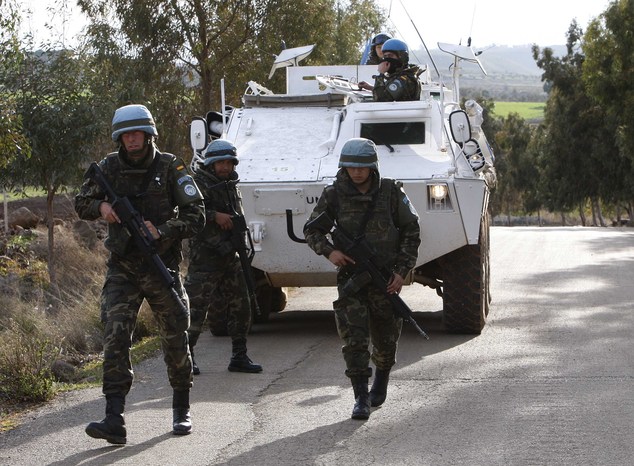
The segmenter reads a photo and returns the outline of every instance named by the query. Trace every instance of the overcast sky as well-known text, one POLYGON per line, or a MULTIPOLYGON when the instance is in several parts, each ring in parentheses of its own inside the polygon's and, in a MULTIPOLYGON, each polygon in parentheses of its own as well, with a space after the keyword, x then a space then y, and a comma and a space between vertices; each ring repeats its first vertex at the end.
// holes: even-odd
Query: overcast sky
MULTIPOLYGON (((584 31, 589 21, 605 10, 611 0, 391 0, 377 0, 389 13, 389 27, 397 31, 397 35, 415 49, 421 46, 415 26, 429 48, 436 48, 437 42, 466 43, 467 38, 471 35, 473 47, 484 47, 490 45, 521 45, 535 43, 542 47, 552 45, 565 44, 567 28, 574 17, 584 31)), ((24 29, 34 32, 39 41, 53 37, 59 40, 63 37, 65 43, 73 43, 74 36, 81 31, 85 21, 77 11, 74 0, 21 0, 24 9, 30 8, 34 16, 25 19, 24 29), (65 3, 68 9, 66 14, 53 12, 48 7, 65 3), (48 22, 54 26, 52 33, 43 26, 48 22)))
POLYGON ((472 46, 483 47, 489 45, 522 45, 535 43, 541 47, 552 45, 565 44, 567 29, 574 18, 584 31, 589 21, 603 12, 609 4, 609 0, 435 0, 379 0, 380 4, 389 12, 390 26, 397 30, 401 38, 417 47, 420 43, 416 28, 429 48, 435 48, 437 42, 461 43, 466 46, 467 37, 472 36, 472 46))

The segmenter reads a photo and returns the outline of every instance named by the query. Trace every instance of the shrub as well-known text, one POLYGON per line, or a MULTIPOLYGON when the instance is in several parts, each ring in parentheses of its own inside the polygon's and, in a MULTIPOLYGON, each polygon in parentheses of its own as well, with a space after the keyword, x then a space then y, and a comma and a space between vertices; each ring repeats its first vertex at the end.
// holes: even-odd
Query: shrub
MULTIPOLYGON (((5 417, 4 408, 16 403, 45 401, 54 396, 56 390, 67 389, 66 385, 56 383, 85 381, 97 384, 101 379, 101 357, 103 342, 103 325, 100 318, 100 297, 106 270, 105 262, 108 254, 102 242, 89 249, 78 240, 70 229, 58 224, 55 228, 54 245, 56 284, 48 283, 48 240, 46 230, 42 229, 0 239, 0 294, 4 297, 0 302, 0 416, 5 417)), ((156 352, 159 346, 157 324, 148 305, 144 302, 139 313, 133 343, 143 342, 133 350, 133 359, 138 360, 156 352)))
MULTIPOLYGON (((0 242, 0 293, 4 296, 15 296, 22 300, 31 301, 42 297, 49 284, 46 262, 37 258, 31 249, 32 244, 35 240, 37 235, 29 230, 10 237, 5 241, 0 242)), ((0 317, 7 312, 7 302, 0 303, 0 317)))
POLYGON ((50 368, 52 363, 59 353, 59 348, 55 345, 41 332, 36 320, 32 314, 24 314, 20 320, 12 318, 8 320, 7 324, 0 336, 0 396, 15 402, 39 402, 51 399, 54 394, 54 382, 50 368))

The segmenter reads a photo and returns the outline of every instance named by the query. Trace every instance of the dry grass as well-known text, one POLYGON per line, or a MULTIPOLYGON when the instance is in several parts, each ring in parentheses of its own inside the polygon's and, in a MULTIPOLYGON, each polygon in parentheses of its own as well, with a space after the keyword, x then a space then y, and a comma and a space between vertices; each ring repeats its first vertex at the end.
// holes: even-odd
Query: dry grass
MULTIPOLYGON (((105 263, 108 254, 100 241, 93 250, 85 248, 74 235, 71 226, 57 225, 54 231, 54 256, 56 283, 50 283, 48 272, 48 242, 46 230, 42 227, 30 233, 0 238, 0 293, 2 297, 0 304, 0 431, 11 428, 15 423, 15 412, 31 405, 51 399, 56 392, 85 384, 99 384, 101 380, 101 359, 103 326, 100 320, 100 295, 106 270, 105 263)), ((145 302, 139 315, 135 336, 136 342, 156 334, 156 324, 145 302)), ((147 338, 132 352, 135 361, 157 353, 157 338, 147 338)))

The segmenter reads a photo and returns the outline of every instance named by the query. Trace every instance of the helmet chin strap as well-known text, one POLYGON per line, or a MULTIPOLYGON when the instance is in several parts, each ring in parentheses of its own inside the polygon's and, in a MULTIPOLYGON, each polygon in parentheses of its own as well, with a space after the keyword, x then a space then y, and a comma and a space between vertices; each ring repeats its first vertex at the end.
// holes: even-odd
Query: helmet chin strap
POLYGON ((142 148, 138 150, 132 151, 126 151, 127 157, 126 157, 129 164, 135 166, 139 166, 143 164, 146 160, 147 156, 150 152, 150 147, 152 143, 152 136, 146 135, 144 144, 142 148), (132 157, 137 157, 142 155, 144 156, 137 159, 132 157))

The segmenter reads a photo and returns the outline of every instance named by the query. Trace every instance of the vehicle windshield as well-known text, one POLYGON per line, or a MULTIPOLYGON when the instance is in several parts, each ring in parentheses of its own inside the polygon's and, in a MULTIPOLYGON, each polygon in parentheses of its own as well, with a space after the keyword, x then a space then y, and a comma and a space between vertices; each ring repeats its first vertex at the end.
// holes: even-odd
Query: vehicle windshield
POLYGON ((425 144, 425 122, 391 122, 389 123, 361 123, 360 137, 370 139, 376 144, 390 146, 402 144, 425 144))

